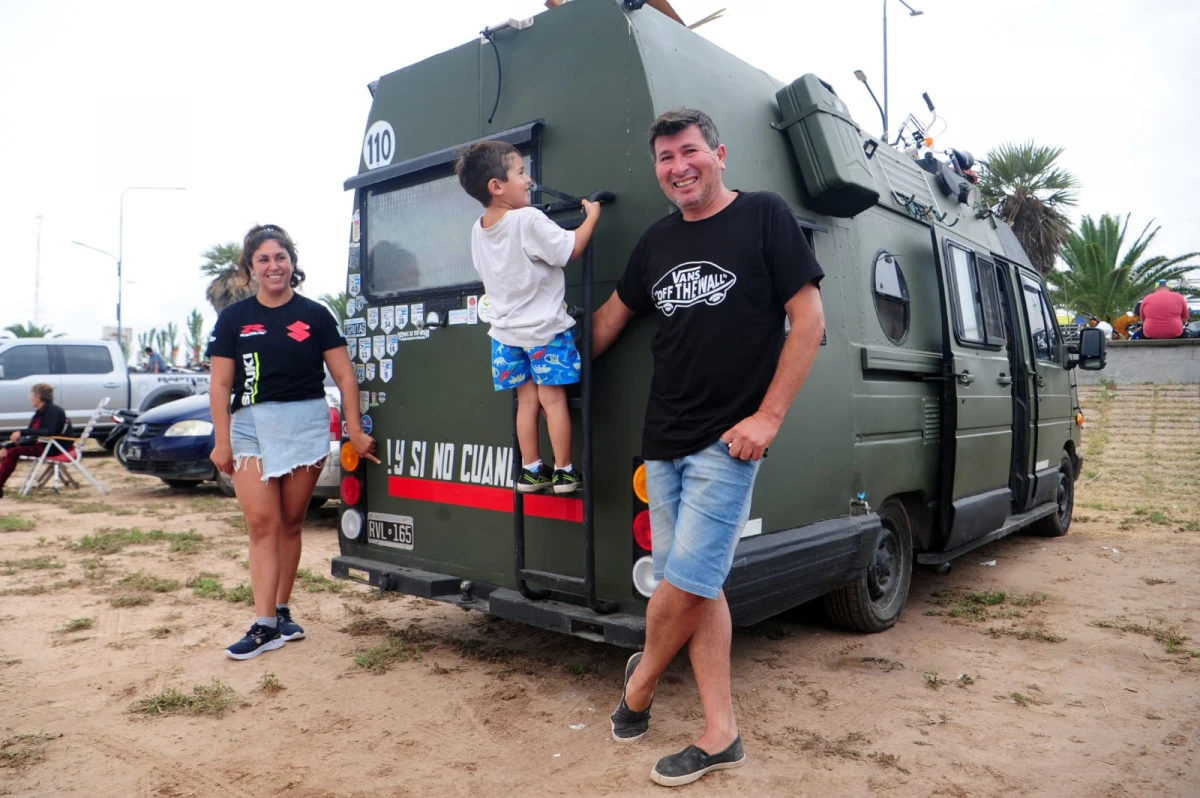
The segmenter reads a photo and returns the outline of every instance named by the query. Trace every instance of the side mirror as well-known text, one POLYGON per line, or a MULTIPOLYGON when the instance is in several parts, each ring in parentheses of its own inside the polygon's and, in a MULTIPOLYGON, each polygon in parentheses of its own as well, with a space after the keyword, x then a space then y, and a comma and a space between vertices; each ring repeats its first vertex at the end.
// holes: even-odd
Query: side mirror
POLYGON ((1101 370, 1105 368, 1106 360, 1107 338, 1103 330, 1095 327, 1086 327, 1079 332, 1078 359, 1075 364, 1083 370, 1101 370))

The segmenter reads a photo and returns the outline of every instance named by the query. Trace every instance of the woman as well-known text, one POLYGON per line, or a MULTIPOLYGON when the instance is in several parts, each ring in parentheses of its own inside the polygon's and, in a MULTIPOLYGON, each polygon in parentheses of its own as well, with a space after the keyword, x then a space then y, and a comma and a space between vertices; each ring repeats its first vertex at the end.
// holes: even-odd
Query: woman
POLYGON ((53 403, 54 387, 45 383, 37 383, 31 387, 30 401, 35 411, 27 428, 12 432, 8 441, 0 465, 0 498, 3 498, 3 487, 15 469, 21 457, 40 457, 47 444, 37 443, 36 438, 40 436, 65 435, 68 428, 68 421, 64 410, 53 403))
POLYGON ((358 387, 345 343, 330 312, 323 306, 294 292, 306 276, 297 266, 296 248, 287 233, 280 227, 268 225, 253 227, 246 235, 239 267, 247 281, 258 280, 258 293, 221 311, 207 349, 211 361, 210 404, 216 441, 211 458, 217 468, 231 475, 249 534, 249 562, 257 618, 244 637, 225 650, 228 657, 245 660, 305 636, 304 630, 293 620, 288 603, 301 557, 301 532, 306 510, 325 458, 329 455, 329 415, 322 383, 326 366, 341 391, 343 412, 352 445, 361 456, 378 463, 372 453, 375 443, 361 428, 358 387))

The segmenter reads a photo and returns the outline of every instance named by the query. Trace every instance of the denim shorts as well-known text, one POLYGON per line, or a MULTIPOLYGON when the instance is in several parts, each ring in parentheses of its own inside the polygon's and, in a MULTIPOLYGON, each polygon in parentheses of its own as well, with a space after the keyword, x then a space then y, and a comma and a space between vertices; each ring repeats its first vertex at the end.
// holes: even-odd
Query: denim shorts
POLYGON ((744 461, 730 456, 727 446, 719 440, 701 451, 679 459, 646 461, 646 479, 652 535, 652 559, 655 579, 665 579, 679 589, 709 599, 717 598, 730 571, 736 546, 749 515, 752 489, 761 461, 744 461))
POLYGON ((330 416, 328 404, 324 398, 308 400, 254 404, 241 408, 232 415, 230 435, 235 468, 239 470, 244 466, 246 458, 254 457, 260 460, 263 481, 289 474, 298 467, 323 465, 323 460, 330 455, 330 416))
POLYGON ((576 346, 574 330, 569 329, 556 335, 550 343, 540 347, 524 348, 506 345, 494 339, 491 346, 493 386, 496 391, 511 389, 523 384, 532 378, 537 385, 568 385, 580 382, 581 362, 576 346))

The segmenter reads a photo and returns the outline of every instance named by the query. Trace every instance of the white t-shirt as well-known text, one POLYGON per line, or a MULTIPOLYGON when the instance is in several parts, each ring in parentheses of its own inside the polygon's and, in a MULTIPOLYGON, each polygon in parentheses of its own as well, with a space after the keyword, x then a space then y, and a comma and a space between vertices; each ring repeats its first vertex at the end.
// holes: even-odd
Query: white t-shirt
POLYGON ((570 258, 575 242, 575 234, 560 227, 537 208, 527 207, 506 212, 491 228, 483 228, 479 219, 472 227, 471 241, 473 263, 483 282, 491 310, 489 336, 503 344, 524 348, 547 345, 558 334, 574 326, 574 319, 568 315, 564 304, 565 282, 563 268, 570 258))

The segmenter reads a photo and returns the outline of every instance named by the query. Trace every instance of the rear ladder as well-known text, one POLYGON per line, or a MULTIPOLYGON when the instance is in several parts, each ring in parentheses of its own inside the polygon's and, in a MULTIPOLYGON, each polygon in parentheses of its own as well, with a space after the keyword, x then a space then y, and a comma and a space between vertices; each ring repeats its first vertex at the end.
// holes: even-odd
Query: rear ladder
MULTIPOLYGON (((594 503, 592 404, 592 355, 593 244, 590 240, 582 256, 582 329, 580 398, 569 398, 569 407, 582 410, 583 526, 584 578, 526 568, 524 494, 517 490, 522 466, 516 429, 517 407, 515 392, 513 399, 513 449, 519 456, 513 458, 514 508, 514 564, 517 588, 523 597, 530 600, 553 599, 586 606, 598 614, 609 614, 619 609, 617 603, 597 598, 595 571, 594 503), (548 587, 544 589, 530 588, 529 581, 548 587)), ((580 200, 539 185, 536 189, 559 197, 561 201, 542 207, 548 213, 580 208, 580 200)), ((596 192, 589 199, 600 202, 610 202, 615 198, 611 192, 596 192)), ((570 227, 577 227, 581 220, 576 218, 570 227)))

